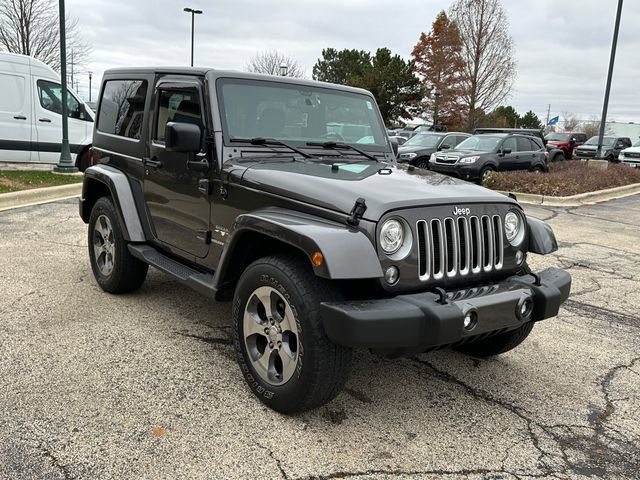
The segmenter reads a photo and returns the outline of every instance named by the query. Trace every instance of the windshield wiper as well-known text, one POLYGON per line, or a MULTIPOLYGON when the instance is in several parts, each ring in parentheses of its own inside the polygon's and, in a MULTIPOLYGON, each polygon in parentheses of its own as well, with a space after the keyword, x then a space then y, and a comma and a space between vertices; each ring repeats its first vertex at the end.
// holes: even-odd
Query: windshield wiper
POLYGON ((305 158, 311 158, 313 156, 301 150, 294 146, 280 140, 269 138, 255 137, 250 139, 236 138, 231 139, 230 142, 243 143, 250 143, 251 145, 278 146, 283 146, 299 154, 305 158))
POLYGON ((352 145, 348 144, 335 142, 331 141, 325 142, 307 142, 306 145, 311 146, 320 146, 326 149, 331 149, 335 150, 344 149, 349 149, 354 151, 367 158, 376 162, 380 161, 374 156, 352 145))

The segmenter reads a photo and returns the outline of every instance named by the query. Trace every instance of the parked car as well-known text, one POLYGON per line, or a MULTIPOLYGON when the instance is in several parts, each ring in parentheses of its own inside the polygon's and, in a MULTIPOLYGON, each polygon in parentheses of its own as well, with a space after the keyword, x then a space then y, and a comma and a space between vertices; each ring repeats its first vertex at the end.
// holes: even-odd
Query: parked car
POLYGON ((410 139, 398 150, 398 163, 408 163, 417 167, 427 169, 429 168, 429 160, 432 154, 438 151, 456 148, 458 144, 470 136, 468 133, 453 132, 451 133, 421 133, 414 136, 410 139))
POLYGON ((447 125, 430 125, 425 124, 412 127, 405 127, 396 131, 394 135, 402 136, 409 139, 416 135, 420 133, 431 132, 447 132, 448 130, 447 125))
POLYGON ((505 133, 475 135, 468 138, 458 145, 455 150, 437 153, 430 159, 430 170, 451 175, 467 180, 476 181, 482 184, 487 181, 492 172, 501 171, 529 170, 535 172, 548 172, 547 160, 548 154, 539 138, 530 136, 505 133))
POLYGON ((580 132, 551 132, 545 138, 548 144, 563 151, 564 159, 568 160, 573 158, 574 149, 587 141, 587 134, 580 132))
POLYGON ((621 151, 618 158, 623 164, 636 168, 640 168, 640 140, 631 147, 629 147, 621 151))
MULTIPOLYGON (((601 158, 611 161, 617 161, 621 151, 632 146, 631 138, 625 137, 605 136, 603 138, 601 158)), ((580 159, 588 159, 596 157, 599 138, 597 135, 590 138, 581 146, 575 149, 575 158, 580 159)))
MULTIPOLYGON (((320 406, 337 396, 348 377, 353 347, 371 348, 384 355, 409 355, 450 345, 473 356, 492 356, 511 350, 524 341, 536 322, 555 316, 570 292, 571 275, 553 267, 533 275, 527 264, 528 253, 549 254, 558 248, 550 225, 526 215, 516 200, 478 186, 430 172, 397 165, 373 94, 361 89, 305 80, 208 69, 159 67, 109 70, 103 75, 93 146, 96 165, 86 169, 79 207, 81 217, 88 225, 88 256, 96 282, 106 293, 127 293, 141 287, 150 265, 214 300, 233 300, 230 323, 238 364, 250 390, 269 407, 288 414, 320 406), (374 141, 360 144, 336 139, 335 124, 350 125, 357 117, 374 141), (113 110, 121 92, 128 92, 126 108, 113 110)), ((106 309, 113 297, 104 295, 99 308, 106 309)), ((140 301, 140 296, 130 296, 119 301, 140 301)), ((179 290, 171 301, 182 302, 179 290)))
MULTIPOLYGON (((60 158, 62 131, 62 100, 60 79, 57 73, 43 62, 29 56, 9 53, 0 53, 0 161, 15 162, 57 164, 60 158)), ((70 88, 67 99, 68 113, 68 135, 72 157, 78 167, 83 170, 89 165, 90 159, 89 150, 93 128, 94 114, 70 88)))
POLYGON ((514 133, 532 136, 540 139, 548 152, 548 160, 552 162, 560 161, 564 159, 564 152, 553 145, 548 144, 545 138, 543 129, 523 128, 476 128, 473 134, 503 133, 514 133))

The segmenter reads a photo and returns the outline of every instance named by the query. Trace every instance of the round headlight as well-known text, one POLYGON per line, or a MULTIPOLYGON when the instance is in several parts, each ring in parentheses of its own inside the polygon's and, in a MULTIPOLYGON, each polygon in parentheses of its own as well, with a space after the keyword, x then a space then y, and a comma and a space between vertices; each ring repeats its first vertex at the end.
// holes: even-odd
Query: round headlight
POLYGON ((524 237, 524 231, 523 222, 521 216, 513 211, 509 211, 505 216, 505 232, 507 239, 511 244, 515 246, 521 243, 524 237))
POLYGON ((404 228, 401 222, 395 219, 390 219, 385 222, 381 228, 379 241, 381 247, 386 254, 392 254, 399 250, 403 243, 404 237, 404 228))

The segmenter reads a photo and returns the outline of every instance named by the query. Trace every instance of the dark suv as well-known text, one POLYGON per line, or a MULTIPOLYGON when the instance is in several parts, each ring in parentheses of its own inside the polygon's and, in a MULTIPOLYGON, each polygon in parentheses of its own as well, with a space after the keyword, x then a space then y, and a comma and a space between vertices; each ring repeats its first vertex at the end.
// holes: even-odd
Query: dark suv
POLYGON ((548 144, 563 151, 564 159, 568 160, 573 158, 573 154, 576 147, 584 144, 587 140, 587 134, 580 132, 554 132, 548 134, 545 138, 548 144))
POLYGON ((548 172, 547 160, 548 154, 539 138, 523 135, 498 133, 475 135, 460 143, 456 149, 435 154, 430 163, 431 170, 452 175, 466 180, 477 181, 482 184, 488 179, 492 172, 501 171, 527 170, 537 172, 548 172))
MULTIPOLYGON (((625 137, 605 136, 603 138, 601 158, 611 161, 618 161, 618 158, 621 151, 632 146, 631 138, 625 137)), ((575 150, 575 157, 578 159, 587 159, 596 158, 599 138, 598 136, 593 136, 587 140, 584 144, 575 150)))
MULTIPOLYGON (((526 263, 529 253, 549 254, 558 248, 549 225, 526 214, 514 199, 443 175, 397 165, 374 97, 365 90, 304 80, 197 68, 162 68, 112 69, 103 75, 92 153, 96 165, 86 169, 79 213, 88 226, 89 259, 97 284, 108 293, 132 292, 144 282, 149 264, 213 300, 232 300, 231 331, 240 370, 252 392, 268 406, 282 412, 297 412, 323 405, 338 394, 348 378, 353 347, 366 347, 388 356, 411 355, 449 345, 475 356, 497 355, 518 346, 527 337, 536 322, 553 317, 570 293, 571 276, 555 267, 533 274, 526 263)), ((171 301, 183 301, 178 291, 171 301)))
POLYGON ((405 142, 398 150, 398 162, 411 164, 419 168, 428 169, 430 156, 439 151, 453 149, 460 143, 470 136, 468 133, 452 132, 450 133, 421 133, 414 136, 405 142))

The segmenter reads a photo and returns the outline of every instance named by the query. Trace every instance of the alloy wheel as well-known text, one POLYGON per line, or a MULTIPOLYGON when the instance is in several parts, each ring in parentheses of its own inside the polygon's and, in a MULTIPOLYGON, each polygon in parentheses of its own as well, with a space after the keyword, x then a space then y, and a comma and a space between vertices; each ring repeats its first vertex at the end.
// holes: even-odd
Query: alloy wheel
POLYGON ((282 294, 272 287, 264 286, 258 288, 252 292, 246 304, 243 319, 243 333, 246 350, 253 367, 263 380, 273 385, 283 385, 292 378, 298 363, 299 341, 299 334, 294 314, 289 304, 282 294))
POLYGON ((97 266, 102 275, 107 276, 111 275, 114 267, 115 246, 113 230, 111 222, 106 215, 100 215, 97 219, 94 225, 93 245, 95 260, 97 266))

